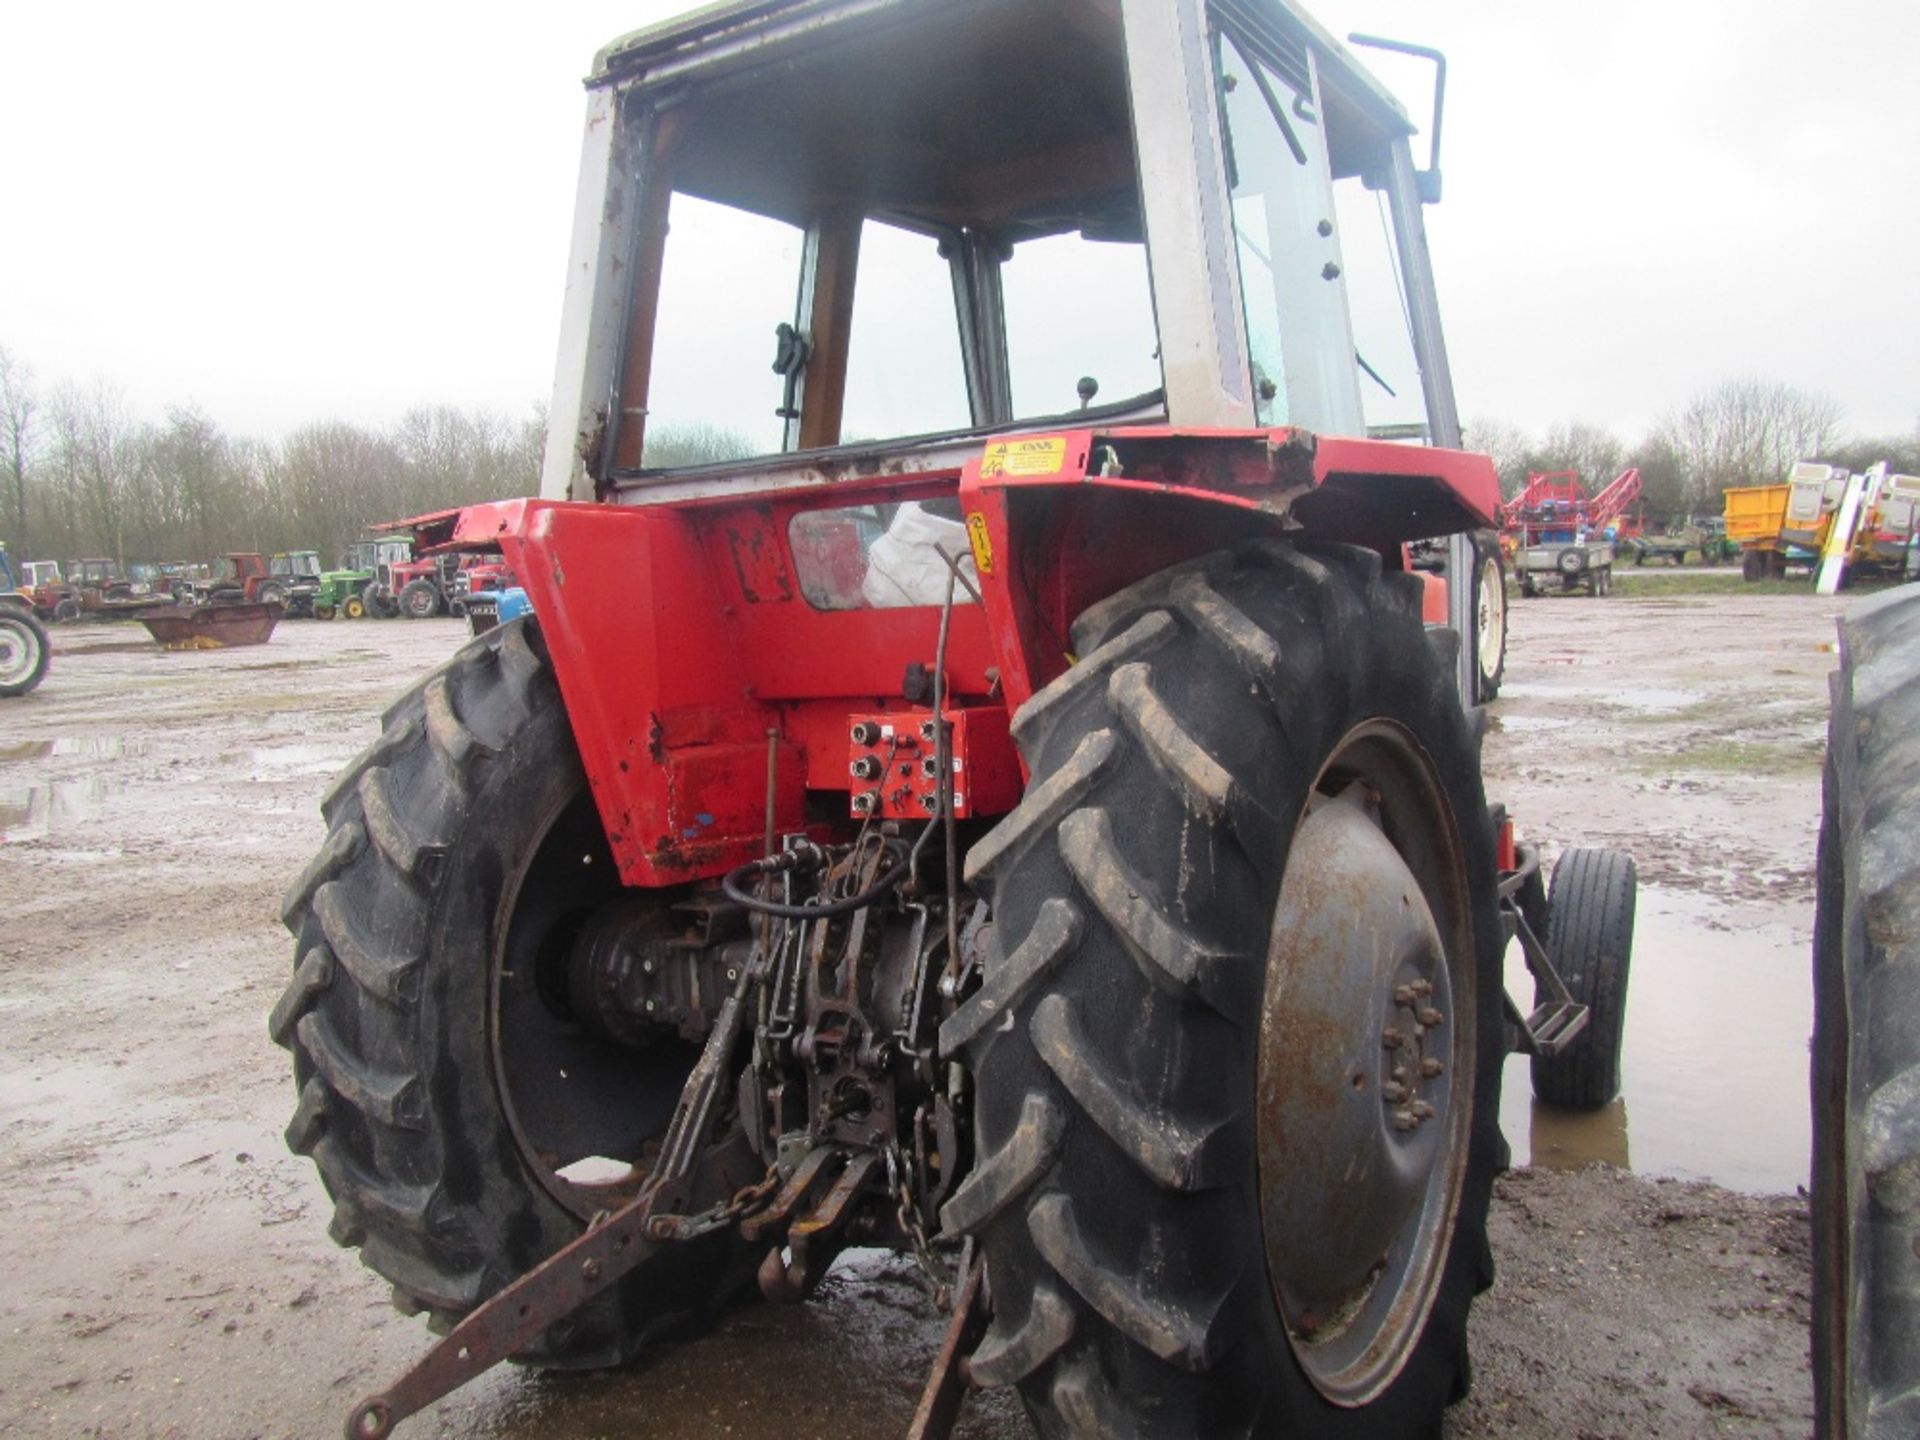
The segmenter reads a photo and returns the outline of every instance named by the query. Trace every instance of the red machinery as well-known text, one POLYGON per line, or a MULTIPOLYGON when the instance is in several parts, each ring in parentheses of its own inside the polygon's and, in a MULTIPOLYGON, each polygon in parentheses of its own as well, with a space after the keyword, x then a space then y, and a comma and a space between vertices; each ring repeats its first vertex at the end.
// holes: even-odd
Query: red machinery
POLYGON ((1514 537, 1520 547, 1574 540, 1601 533, 1618 520, 1639 496, 1642 483, 1638 467, 1628 467, 1596 494, 1589 497, 1574 471, 1531 473, 1527 485, 1517 497, 1501 506, 1500 515, 1503 530, 1514 537))

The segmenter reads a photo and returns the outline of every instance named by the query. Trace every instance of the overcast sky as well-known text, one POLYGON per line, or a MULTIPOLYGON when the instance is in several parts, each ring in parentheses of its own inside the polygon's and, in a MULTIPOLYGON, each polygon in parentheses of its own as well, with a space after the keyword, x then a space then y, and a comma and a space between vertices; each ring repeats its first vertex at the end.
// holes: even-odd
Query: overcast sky
MULTIPOLYGON (((579 82, 599 44, 684 7, 673 0, 523 4, 73 4, 17 0, 0 17, 0 340, 44 380, 108 378, 146 415, 190 401, 233 430, 270 436, 317 417, 383 424, 418 402, 524 410, 549 392, 583 106, 579 82)), ((1862 0, 1788 4, 1773 0, 1326 0, 1312 9, 1338 35, 1357 28, 1443 46, 1452 60, 1443 154, 1447 198, 1428 215, 1461 409, 1538 429, 1571 418, 1611 425, 1631 437, 1691 393, 1729 376, 1758 375, 1833 394, 1856 432, 1906 431, 1920 421, 1920 110, 1910 94, 1920 7, 1862 0)), ((1377 60, 1425 128, 1429 89, 1425 66, 1377 60)))

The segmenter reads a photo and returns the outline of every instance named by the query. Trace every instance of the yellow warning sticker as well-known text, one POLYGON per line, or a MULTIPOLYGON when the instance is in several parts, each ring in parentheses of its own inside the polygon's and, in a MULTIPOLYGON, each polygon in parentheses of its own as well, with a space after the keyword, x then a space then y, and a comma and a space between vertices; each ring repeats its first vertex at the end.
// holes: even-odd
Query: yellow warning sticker
POLYGON ((991 575, 993 571, 993 554, 985 516, 977 512, 967 514, 966 524, 977 571, 979 575, 991 575))
POLYGON ((1000 475, 1017 476, 1049 475, 1060 472, 1064 465, 1066 445, 1065 436, 1031 437, 990 443, 985 450, 980 471, 982 479, 1000 475))

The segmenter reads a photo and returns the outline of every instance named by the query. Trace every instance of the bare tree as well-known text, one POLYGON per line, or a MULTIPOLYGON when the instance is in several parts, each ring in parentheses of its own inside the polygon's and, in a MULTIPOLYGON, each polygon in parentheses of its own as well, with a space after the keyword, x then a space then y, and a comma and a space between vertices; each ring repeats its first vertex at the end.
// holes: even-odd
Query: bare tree
POLYGON ((37 404, 31 369, 17 359, 4 347, 0 347, 0 465, 4 467, 10 491, 11 531, 13 543, 24 557, 30 538, 27 473, 38 443, 37 404))
MULTIPOLYGON (((1523 488, 1527 479, 1529 457, 1534 449, 1533 437, 1519 427, 1490 417, 1472 419, 1464 428, 1462 442, 1465 448, 1487 454, 1492 460, 1499 478, 1503 498, 1510 499, 1523 488)), ((649 445, 649 463, 654 463, 649 445)))
POLYGON ((1817 458, 1840 443, 1843 411, 1830 396, 1802 391, 1781 382, 1756 379, 1727 380, 1695 397, 1687 406, 1663 420, 1656 432, 1681 458, 1686 472, 1689 504, 1717 508, 1720 490, 1778 481, 1796 460, 1817 458))
POLYGON ((1625 468, 1627 447, 1617 436, 1602 426, 1576 421, 1553 426, 1530 457, 1530 468, 1535 471, 1576 471, 1590 492, 1606 484, 1625 468))

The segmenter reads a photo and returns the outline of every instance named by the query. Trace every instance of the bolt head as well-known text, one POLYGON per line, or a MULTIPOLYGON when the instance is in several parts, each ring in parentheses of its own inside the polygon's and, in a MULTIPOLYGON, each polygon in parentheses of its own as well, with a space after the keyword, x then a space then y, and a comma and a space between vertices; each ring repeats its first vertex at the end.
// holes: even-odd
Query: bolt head
POLYGON ((1393 1122, 1395 1130, 1402 1133, 1410 1132, 1418 1126, 1419 1120, 1411 1110, 1403 1109, 1395 1113, 1393 1122))
POLYGON ((1444 1017, 1438 1010, 1431 1007, 1422 1007, 1417 1013, 1416 1017, 1420 1025, 1425 1028, 1431 1028, 1436 1027, 1443 1023, 1444 1017))
POLYGON ((1390 1082, 1382 1086, 1381 1092, 1385 1103, 1399 1104, 1406 1100, 1408 1092, 1404 1085, 1396 1082, 1390 1082))
POLYGON ((1417 1120, 1423 1120, 1432 1117, 1435 1113, 1434 1108, 1428 1101, 1415 1099, 1409 1107, 1417 1120))
POLYGON ((1444 1063, 1436 1057, 1427 1057, 1422 1060, 1420 1069, 1422 1077, 1431 1078, 1440 1076, 1444 1071, 1444 1063))
POLYGON ((1390 1027, 1383 1031, 1382 1040, 1383 1048, 1390 1050, 1398 1049, 1404 1042, 1404 1037, 1397 1029, 1390 1027))
POLYGON ((588 1258, 582 1262, 581 1269, 582 1278, 590 1283, 598 1281, 602 1272, 601 1262, 596 1258, 588 1258))
POLYGON ((1393 998, 1396 1005, 1405 1006, 1412 1006, 1417 997, 1412 985, 1403 984, 1395 987, 1393 994, 1393 998))

